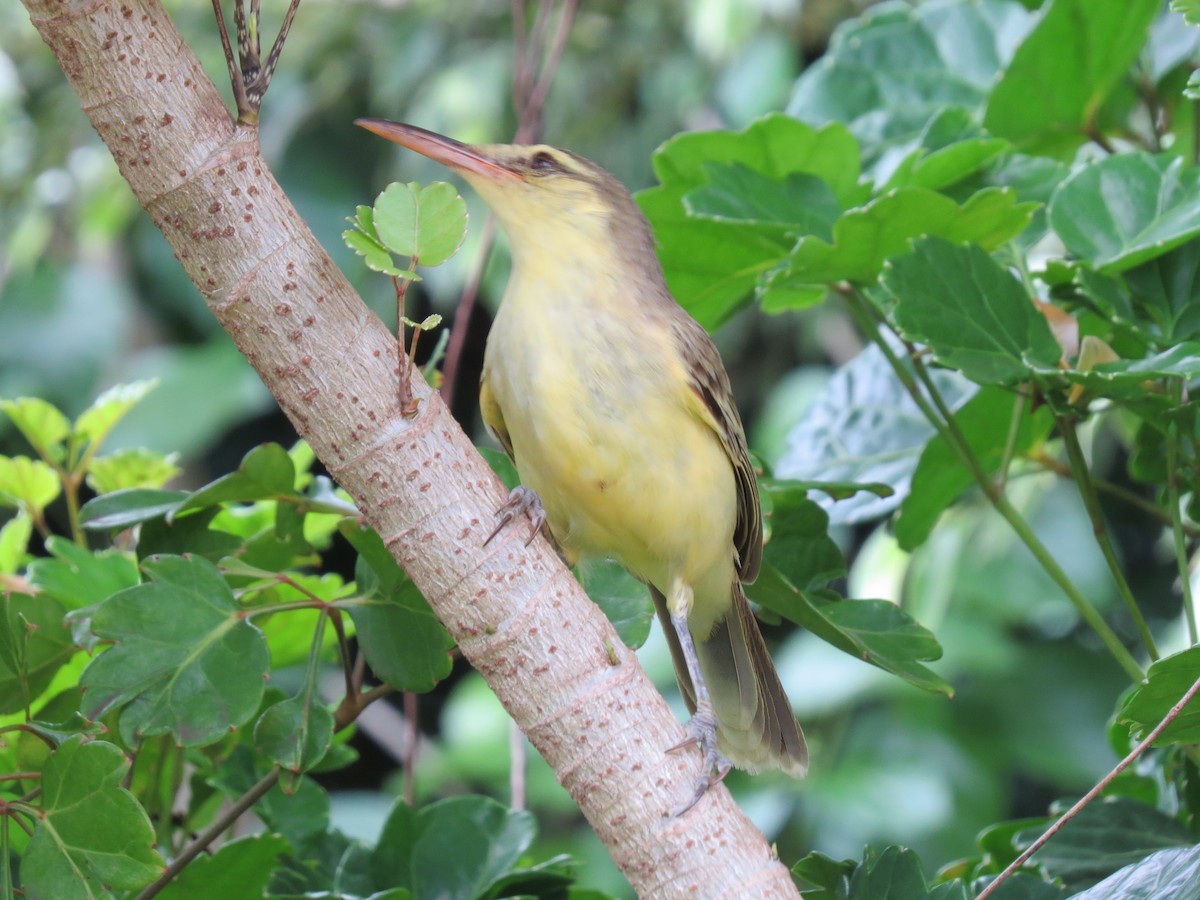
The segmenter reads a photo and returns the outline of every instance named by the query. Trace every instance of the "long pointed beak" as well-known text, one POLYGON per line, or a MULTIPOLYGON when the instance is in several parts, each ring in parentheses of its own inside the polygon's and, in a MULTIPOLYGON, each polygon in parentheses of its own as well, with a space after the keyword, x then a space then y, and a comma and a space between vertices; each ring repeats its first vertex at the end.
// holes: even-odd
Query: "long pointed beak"
POLYGON ((371 132, 421 154, 452 169, 465 173, 471 173, 495 180, 516 179, 521 177, 507 167, 484 155, 469 145, 419 127, 380 119, 356 119, 355 124, 371 132))

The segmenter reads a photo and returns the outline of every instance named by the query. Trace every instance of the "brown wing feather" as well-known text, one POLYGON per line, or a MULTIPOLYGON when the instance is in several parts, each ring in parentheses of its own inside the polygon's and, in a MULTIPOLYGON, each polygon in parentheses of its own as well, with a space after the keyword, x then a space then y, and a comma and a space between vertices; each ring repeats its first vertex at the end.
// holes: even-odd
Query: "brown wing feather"
POLYGON ((734 546, 737 553, 737 570, 740 581, 750 583, 757 578, 762 558, 762 524, 760 500, 743 427, 734 402, 729 381, 718 351, 706 331, 680 308, 676 307, 678 314, 671 317, 671 327, 688 372, 691 387, 713 419, 714 429, 732 464, 736 481, 738 514, 734 535, 734 546))

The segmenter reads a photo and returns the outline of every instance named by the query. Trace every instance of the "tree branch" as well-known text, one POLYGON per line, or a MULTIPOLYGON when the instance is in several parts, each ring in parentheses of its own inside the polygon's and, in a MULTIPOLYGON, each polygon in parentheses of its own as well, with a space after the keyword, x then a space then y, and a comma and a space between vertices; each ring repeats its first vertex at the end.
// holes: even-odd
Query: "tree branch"
POLYGON ((211 82, 161 6, 151 0, 96 0, 78 5, 24 0, 33 22, 56 57, 127 181, 215 315, 330 472, 351 495, 507 709, 551 765, 640 896, 775 897, 796 895, 789 874, 723 788, 711 789, 693 811, 675 820, 667 815, 692 789, 700 763, 697 753, 664 754, 684 733, 629 651, 611 661, 606 646, 622 646, 612 627, 577 585, 544 538, 526 548, 521 530, 509 530, 485 549, 482 544, 505 492, 435 393, 418 377, 412 385, 420 410, 412 420, 402 417, 394 390, 400 366, 395 339, 353 291, 283 194, 260 154, 256 130, 233 120, 211 82))

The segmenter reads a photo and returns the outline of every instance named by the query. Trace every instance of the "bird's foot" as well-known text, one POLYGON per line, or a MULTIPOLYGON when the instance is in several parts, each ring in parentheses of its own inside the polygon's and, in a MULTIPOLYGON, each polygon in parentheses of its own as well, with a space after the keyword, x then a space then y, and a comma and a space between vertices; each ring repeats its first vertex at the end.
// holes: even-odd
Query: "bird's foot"
POLYGON ((541 530, 546 520, 545 509, 537 493, 531 489, 519 485, 510 491, 507 501, 494 512, 500 520, 484 542, 485 547, 507 525, 519 515, 524 514, 530 519, 532 529, 528 538, 525 542, 525 546, 529 545, 541 530))
POLYGON ((683 741, 667 750, 668 754, 697 744, 703 755, 701 773, 692 796, 672 811, 672 817, 681 816, 693 807, 710 787, 720 783, 730 771, 731 763, 717 749, 717 725, 715 715, 711 708, 699 708, 686 725, 687 736, 683 741))

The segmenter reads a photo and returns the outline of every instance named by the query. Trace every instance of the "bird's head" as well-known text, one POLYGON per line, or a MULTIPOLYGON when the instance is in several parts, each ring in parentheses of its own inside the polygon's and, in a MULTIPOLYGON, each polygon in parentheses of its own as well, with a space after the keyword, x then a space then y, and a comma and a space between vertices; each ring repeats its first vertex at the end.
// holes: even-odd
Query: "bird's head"
POLYGON ((482 196, 506 229, 515 254, 555 250, 577 238, 599 246, 627 247, 633 241, 653 251, 653 238, 647 221, 624 187, 606 170, 571 152, 544 145, 469 145, 418 127, 379 119, 359 119, 355 123, 374 133, 435 160, 461 175, 482 196))

